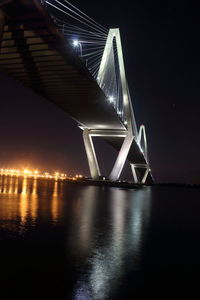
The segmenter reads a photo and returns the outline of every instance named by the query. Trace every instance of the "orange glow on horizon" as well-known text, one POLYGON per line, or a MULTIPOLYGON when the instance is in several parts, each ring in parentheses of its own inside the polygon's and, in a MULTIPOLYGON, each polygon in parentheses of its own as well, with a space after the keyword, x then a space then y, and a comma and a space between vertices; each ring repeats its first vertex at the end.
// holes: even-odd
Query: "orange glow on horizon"
POLYGON ((1 168, 0 171, 0 175, 11 176, 21 177, 28 178, 36 178, 34 179, 40 178, 60 180, 76 180, 84 177, 82 176, 84 175, 69 176, 65 173, 61 173, 57 171, 53 173, 45 172, 40 171, 37 169, 32 170, 27 168, 23 168, 22 170, 18 170, 13 168, 11 169, 7 169, 1 168))

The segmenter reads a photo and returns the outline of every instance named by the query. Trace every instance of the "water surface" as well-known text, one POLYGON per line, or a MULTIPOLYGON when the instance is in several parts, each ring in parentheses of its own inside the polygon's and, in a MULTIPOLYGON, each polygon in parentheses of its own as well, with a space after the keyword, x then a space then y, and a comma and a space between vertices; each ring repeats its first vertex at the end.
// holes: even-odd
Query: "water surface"
POLYGON ((77 300, 88 299, 143 299, 147 295, 159 299, 166 297, 188 295, 198 291, 198 286, 200 259, 200 189, 196 188, 166 187, 158 187, 133 190, 87 186, 70 185, 62 182, 22 178, 0 177, 0 231, 1 253, 1 292, 5 291, 3 299, 53 299, 60 300, 73 299, 77 300))

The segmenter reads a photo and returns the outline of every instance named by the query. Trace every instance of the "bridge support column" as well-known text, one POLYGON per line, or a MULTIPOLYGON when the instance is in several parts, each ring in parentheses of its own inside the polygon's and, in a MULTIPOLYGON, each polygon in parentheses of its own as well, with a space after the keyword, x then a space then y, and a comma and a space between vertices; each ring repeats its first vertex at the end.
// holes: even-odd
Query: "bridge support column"
POLYGON ((134 182, 137 183, 145 184, 146 181, 149 173, 150 171, 148 164, 131 164, 132 174, 133 174, 134 182))
POLYGON ((133 141, 134 137, 132 134, 132 131, 130 131, 125 138, 121 148, 114 166, 109 177, 111 181, 117 181, 119 178, 123 169, 125 163, 133 141))
POLYGON ((137 174, 136 171, 134 164, 130 164, 133 176, 134 182, 135 183, 139 183, 138 180, 137 174))
POLYGON ((98 179, 101 174, 100 175, 100 171, 98 163, 95 152, 93 143, 92 138, 89 133, 89 130, 87 129, 83 129, 83 138, 86 152, 89 166, 91 177, 96 180, 97 179, 98 179))

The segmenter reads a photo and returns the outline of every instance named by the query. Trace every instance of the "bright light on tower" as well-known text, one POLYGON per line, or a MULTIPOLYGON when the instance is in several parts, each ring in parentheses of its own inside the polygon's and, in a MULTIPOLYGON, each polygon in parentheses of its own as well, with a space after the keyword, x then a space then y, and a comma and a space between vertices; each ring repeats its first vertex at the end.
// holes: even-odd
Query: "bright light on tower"
POLYGON ((110 102, 111 103, 113 103, 115 99, 113 96, 109 96, 108 99, 110 102))
POLYGON ((78 47, 79 43, 79 41, 78 40, 74 40, 73 42, 73 46, 76 47, 78 47))
POLYGON ((80 54, 82 57, 82 46, 79 40, 75 39, 77 40, 73 40, 73 47, 77 49, 79 52, 80 50, 80 54))

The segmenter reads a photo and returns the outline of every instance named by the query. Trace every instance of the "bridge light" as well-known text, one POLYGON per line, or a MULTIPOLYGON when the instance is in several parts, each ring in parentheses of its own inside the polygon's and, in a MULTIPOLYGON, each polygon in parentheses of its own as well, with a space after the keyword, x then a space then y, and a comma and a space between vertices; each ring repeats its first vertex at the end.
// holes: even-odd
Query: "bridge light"
POLYGON ((79 45, 79 41, 78 40, 74 40, 73 42, 73 46, 76 47, 80 46, 79 45))
POLYGON ((125 119, 124 124, 125 125, 127 125, 127 121, 125 119))
POLYGON ((80 50, 80 54, 82 57, 82 46, 79 40, 73 40, 73 45, 75 49, 76 47, 79 52, 80 50))
POLYGON ((108 99, 110 102, 111 103, 113 103, 115 99, 113 96, 109 96, 108 99))

